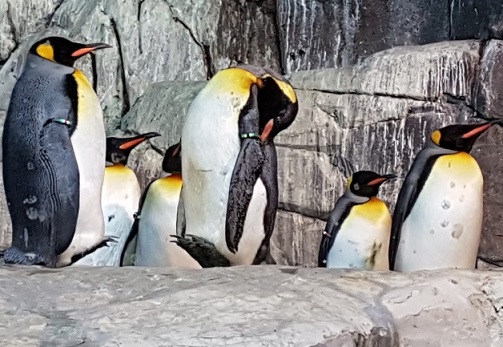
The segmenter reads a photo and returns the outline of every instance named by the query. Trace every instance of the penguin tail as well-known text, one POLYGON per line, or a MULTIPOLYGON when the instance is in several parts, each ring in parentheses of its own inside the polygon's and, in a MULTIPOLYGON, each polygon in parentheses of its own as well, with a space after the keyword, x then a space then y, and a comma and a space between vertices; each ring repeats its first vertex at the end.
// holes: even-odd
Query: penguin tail
POLYGON ((175 239, 173 242, 183 249, 204 268, 215 267, 229 267, 231 262, 216 249, 215 245, 200 237, 193 235, 187 234, 183 236, 175 235, 169 235, 175 239))

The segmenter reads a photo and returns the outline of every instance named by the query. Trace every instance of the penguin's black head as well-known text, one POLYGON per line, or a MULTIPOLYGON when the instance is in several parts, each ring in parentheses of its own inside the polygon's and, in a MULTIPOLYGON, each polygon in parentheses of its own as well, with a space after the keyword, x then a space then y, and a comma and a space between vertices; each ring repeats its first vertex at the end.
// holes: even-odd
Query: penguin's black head
POLYGON ((166 151, 162 164, 162 170, 167 173, 177 174, 181 174, 181 142, 173 145, 169 147, 166 151))
POLYGON ((257 98, 260 120, 260 137, 263 142, 274 138, 277 134, 290 126, 295 119, 298 111, 298 102, 296 94, 293 88, 287 79, 273 70, 266 67, 261 67, 250 65, 240 65, 237 67, 250 72, 257 77, 257 83, 259 90, 257 98))
POLYGON ((380 175, 374 172, 370 171, 358 171, 353 174, 348 180, 347 187, 350 191, 356 195, 369 198, 377 196, 380 186, 385 182, 396 177, 395 175, 391 174, 380 175))
POLYGON ((127 163, 130 152, 137 146, 148 139, 155 137, 160 136, 160 134, 155 132, 151 132, 132 137, 125 138, 111 137, 106 138, 106 161, 115 165, 117 164, 126 165, 127 163))
POLYGON ((79 58, 87 54, 100 49, 111 48, 110 45, 103 43, 97 43, 83 44, 71 41, 62 37, 55 36, 51 37, 45 38, 31 46, 30 53, 34 54, 48 60, 64 65, 72 67, 79 58))
POLYGON ((470 152, 475 142, 479 137, 481 135, 493 125, 502 121, 500 120, 494 120, 489 122, 474 124, 455 124, 444 127, 433 132, 431 136, 431 141, 436 145, 443 148, 456 151, 470 152))

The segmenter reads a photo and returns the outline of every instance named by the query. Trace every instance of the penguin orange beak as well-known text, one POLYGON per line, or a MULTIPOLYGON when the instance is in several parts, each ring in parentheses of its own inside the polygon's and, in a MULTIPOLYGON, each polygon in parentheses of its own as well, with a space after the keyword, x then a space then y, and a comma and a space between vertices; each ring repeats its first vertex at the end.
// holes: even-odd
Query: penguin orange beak
POLYGON ((260 136, 260 140, 263 142, 265 142, 268 138, 274 126, 274 120, 272 119, 267 122, 261 135, 260 136))
POLYGON ((158 133, 153 132, 144 134, 129 140, 123 143, 119 146, 119 149, 124 150, 132 149, 133 148, 148 139, 159 136, 161 135, 158 133))
POLYGON ((378 185, 388 180, 395 179, 397 176, 393 174, 386 174, 369 182, 367 185, 369 186, 378 185))
POLYGON ((477 127, 462 135, 461 138, 465 139, 470 138, 474 136, 478 135, 482 133, 488 129, 493 125, 497 123, 500 123, 501 121, 499 118, 498 120, 494 120, 487 123, 483 124, 478 127, 477 127))
POLYGON ((71 56, 75 58, 78 58, 83 56, 94 51, 107 48, 111 48, 113 47, 109 45, 104 43, 92 43, 84 46, 84 47, 77 50, 72 53, 71 56))

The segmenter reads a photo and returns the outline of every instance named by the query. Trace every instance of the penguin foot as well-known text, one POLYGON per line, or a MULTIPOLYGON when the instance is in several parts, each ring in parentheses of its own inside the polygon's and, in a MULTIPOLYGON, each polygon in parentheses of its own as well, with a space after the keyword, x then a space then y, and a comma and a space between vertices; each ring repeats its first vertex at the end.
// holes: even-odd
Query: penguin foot
POLYGON ((194 235, 186 234, 185 236, 169 235, 177 240, 171 242, 175 243, 183 249, 199 263, 203 268, 214 267, 226 267, 230 266, 230 261, 225 257, 216 249, 215 245, 200 237, 194 235))
POLYGON ((45 260, 39 255, 35 253, 25 253, 15 247, 11 247, 1 252, 1 256, 3 257, 5 265, 6 264, 31 265, 45 265, 45 260))
POLYGON ((105 235, 102 241, 93 247, 79 254, 76 254, 72 256, 70 265, 74 263, 88 255, 94 252, 100 248, 109 246, 109 243, 116 243, 118 242, 118 238, 114 236, 109 236, 105 235))

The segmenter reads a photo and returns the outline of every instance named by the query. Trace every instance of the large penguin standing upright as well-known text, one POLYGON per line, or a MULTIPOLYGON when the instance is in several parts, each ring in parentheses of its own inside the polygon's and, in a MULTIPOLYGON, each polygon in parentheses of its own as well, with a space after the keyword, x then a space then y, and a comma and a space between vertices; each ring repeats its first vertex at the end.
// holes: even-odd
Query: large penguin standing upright
POLYGON ((74 265, 109 266, 120 266, 122 252, 134 221, 134 215, 137 211, 141 194, 140 186, 135 172, 127 166, 128 159, 131 152, 137 146, 147 140, 161 135, 155 132, 150 132, 132 137, 108 137, 106 140, 106 166, 102 194, 102 207, 104 216, 105 232, 107 236, 115 238, 114 242, 105 247, 100 248, 77 261, 74 265))
POLYGON ((76 60, 87 54, 110 46, 102 43, 84 44, 73 42, 61 37, 50 37, 39 41, 32 46, 27 57, 25 68, 14 88, 8 110, 3 133, 3 173, 6 196, 13 227, 12 246, 3 253, 5 263, 40 264, 51 267, 68 265, 78 258, 106 244, 101 203, 101 195, 105 166, 105 129, 99 100, 92 86, 80 69, 72 67, 76 60))
POLYGON ((406 177, 399 194, 393 216, 390 249, 390 266, 392 270, 403 271, 426 270, 445 268, 462 268, 466 269, 475 268, 481 233, 483 213, 483 178, 480 167, 474 158, 469 154, 476 139, 498 121, 492 121, 476 124, 460 124, 450 125, 433 132, 425 146, 417 155, 406 177))
MULTIPOLYGON (((274 225, 278 202, 277 159, 273 140, 274 136, 291 125, 297 115, 298 105, 296 94, 287 80, 270 69, 247 64, 219 71, 208 83, 190 105, 182 130, 182 168, 184 183, 182 192, 185 214, 186 234, 199 237, 214 245, 233 265, 247 265, 260 262, 265 258, 265 254, 274 225)), ((185 246, 189 253, 191 247, 185 246)))
POLYGON ((397 176, 391 174, 381 175, 371 171, 357 171, 348 180, 346 191, 338 200, 328 219, 320 244, 318 266, 330 268, 352 268, 364 270, 372 270, 385 271, 389 270, 388 252, 391 227, 391 215, 385 203, 377 197, 381 184, 397 176))

